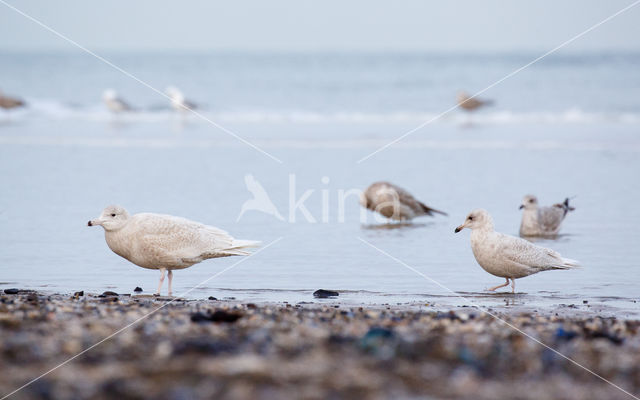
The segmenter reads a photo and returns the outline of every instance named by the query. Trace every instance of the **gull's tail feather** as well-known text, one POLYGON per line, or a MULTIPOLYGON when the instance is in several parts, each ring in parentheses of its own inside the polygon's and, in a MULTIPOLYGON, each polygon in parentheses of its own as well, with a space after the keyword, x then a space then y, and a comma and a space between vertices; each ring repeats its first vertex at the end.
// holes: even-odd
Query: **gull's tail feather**
POLYGON ((437 213, 443 215, 448 216, 448 214, 444 212, 430 207, 420 202, 420 205, 425 213, 428 215, 432 215, 432 213, 437 213))
POLYGON ((242 240, 238 240, 234 239, 230 247, 224 250, 224 254, 235 255, 247 255, 252 254, 244 249, 248 249, 258 247, 261 245, 261 241, 242 240))
POLYGON ((580 268, 581 266, 579 262, 579 261, 571 259, 565 258, 561 258, 561 264, 554 266, 554 269, 569 269, 580 268))

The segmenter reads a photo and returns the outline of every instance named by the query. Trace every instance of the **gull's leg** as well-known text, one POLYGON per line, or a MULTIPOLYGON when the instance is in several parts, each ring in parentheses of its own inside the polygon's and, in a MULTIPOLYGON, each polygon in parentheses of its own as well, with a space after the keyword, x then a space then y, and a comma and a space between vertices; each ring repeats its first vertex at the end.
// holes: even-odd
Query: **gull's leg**
POLYGON ((161 276, 160 276, 158 288, 156 293, 155 294, 156 296, 160 296, 160 293, 163 282, 165 278, 165 274, 166 270, 165 268, 160 268, 161 276))
POLYGON ((511 278, 512 283, 511 287, 512 285, 512 293, 516 294, 515 293, 515 279, 511 278))
POLYGON ((496 289, 504 287, 509 285, 509 278, 506 278, 506 283, 487 289, 490 291, 495 291, 496 289))
POLYGON ((173 275, 172 270, 169 270, 168 273, 168 295, 171 296, 172 296, 172 279, 173 275))

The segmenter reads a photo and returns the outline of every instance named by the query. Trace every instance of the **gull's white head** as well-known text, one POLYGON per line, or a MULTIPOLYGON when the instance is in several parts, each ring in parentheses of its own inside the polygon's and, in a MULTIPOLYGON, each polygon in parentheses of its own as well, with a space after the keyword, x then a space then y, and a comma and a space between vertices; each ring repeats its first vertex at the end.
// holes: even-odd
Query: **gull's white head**
POLYGON ((106 231, 112 231, 120 229, 126 224, 129 218, 128 212, 122 207, 116 205, 112 205, 105 208, 97 219, 91 220, 88 222, 88 226, 94 226, 99 225, 103 227, 106 231))
POLYGON ((165 89, 165 93, 171 98, 175 100, 185 99, 184 98, 184 96, 181 91, 177 88, 173 86, 169 86, 165 89))
POLYGON ((455 229, 455 233, 459 232, 465 228, 474 229, 493 229, 493 221, 491 216, 486 210, 482 209, 476 209, 468 214, 463 224, 459 226, 455 229))
POLYGON ((536 196, 532 195, 525 195, 523 199, 522 203, 519 208, 522 209, 528 209, 526 210, 536 209, 538 206, 538 201, 536 196))
POLYGON ((115 90, 111 89, 106 89, 103 93, 103 100, 107 101, 111 100, 115 100, 117 98, 117 94, 115 90))

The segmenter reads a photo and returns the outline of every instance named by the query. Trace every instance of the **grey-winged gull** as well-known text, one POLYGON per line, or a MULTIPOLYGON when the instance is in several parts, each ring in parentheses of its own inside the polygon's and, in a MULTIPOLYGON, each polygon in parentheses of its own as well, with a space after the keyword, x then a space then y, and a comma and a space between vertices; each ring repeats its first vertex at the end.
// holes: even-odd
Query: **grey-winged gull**
POLYGON ((111 89, 108 89, 103 92, 103 100, 107 108, 111 111, 116 113, 128 111, 132 111, 133 109, 127 102, 120 98, 115 90, 111 89))
POLYGON ((519 233, 522 236, 551 236, 556 235, 559 231, 562 223, 568 212, 576 209, 569 205, 569 198, 565 198, 564 202, 555 204, 551 206, 539 207, 537 198, 533 195, 526 195, 523 199, 520 209, 524 209, 519 233))
POLYGON ((190 109, 192 110, 198 108, 196 104, 186 99, 183 93, 177 88, 173 86, 170 86, 165 89, 165 93, 169 96, 171 100, 171 104, 174 109, 178 111, 187 111, 190 109))
POLYGON ((515 279, 525 277, 543 271, 561 269, 561 270, 574 268, 579 266, 577 261, 565 258, 555 251, 535 245, 528 241, 523 239, 495 232, 492 218, 485 209, 476 209, 469 214, 462 225, 458 226, 455 230, 456 234, 465 228, 472 229, 471 238, 471 245, 473 253, 479 265, 486 271, 495 276, 506 278, 506 283, 488 289, 492 291, 508 285, 511 278, 512 290, 515 294, 515 279))
POLYGON ((180 217, 149 213, 141 213, 130 216, 124 208, 112 205, 105 208, 99 218, 88 221, 88 226, 100 225, 104 228, 106 242, 111 250, 122 257, 143 268, 160 270, 161 274, 156 296, 160 294, 166 271, 168 271, 168 295, 172 295, 172 270, 187 268, 204 260, 211 258, 248 255, 245 249, 258 246, 259 242, 234 239, 225 231, 180 217))
POLYGON ((410 220, 416 217, 427 215, 431 216, 435 213, 447 215, 445 212, 434 209, 417 200, 407 191, 395 185, 388 182, 377 182, 372 184, 364 191, 360 194, 360 204, 364 207, 372 211, 377 212, 386 217, 391 219, 400 221, 405 220, 410 220))
POLYGON ((480 99, 476 97, 472 97, 467 93, 462 91, 457 94, 457 102, 458 106, 467 111, 474 111, 479 108, 493 104, 493 100, 480 99))

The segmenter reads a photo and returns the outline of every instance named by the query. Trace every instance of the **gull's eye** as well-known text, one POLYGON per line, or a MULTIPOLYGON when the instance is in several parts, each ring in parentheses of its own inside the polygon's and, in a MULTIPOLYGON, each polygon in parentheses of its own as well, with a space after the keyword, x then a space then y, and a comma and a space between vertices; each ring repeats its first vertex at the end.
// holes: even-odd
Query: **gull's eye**
POLYGON ((473 220, 473 216, 470 216, 469 215, 468 220, 472 221, 473 220))
POLYGON ((529 200, 530 203, 534 203, 534 200, 532 199, 529 200))
POLYGON ((115 217, 116 215, 117 214, 113 213, 112 212, 111 217, 115 217))

